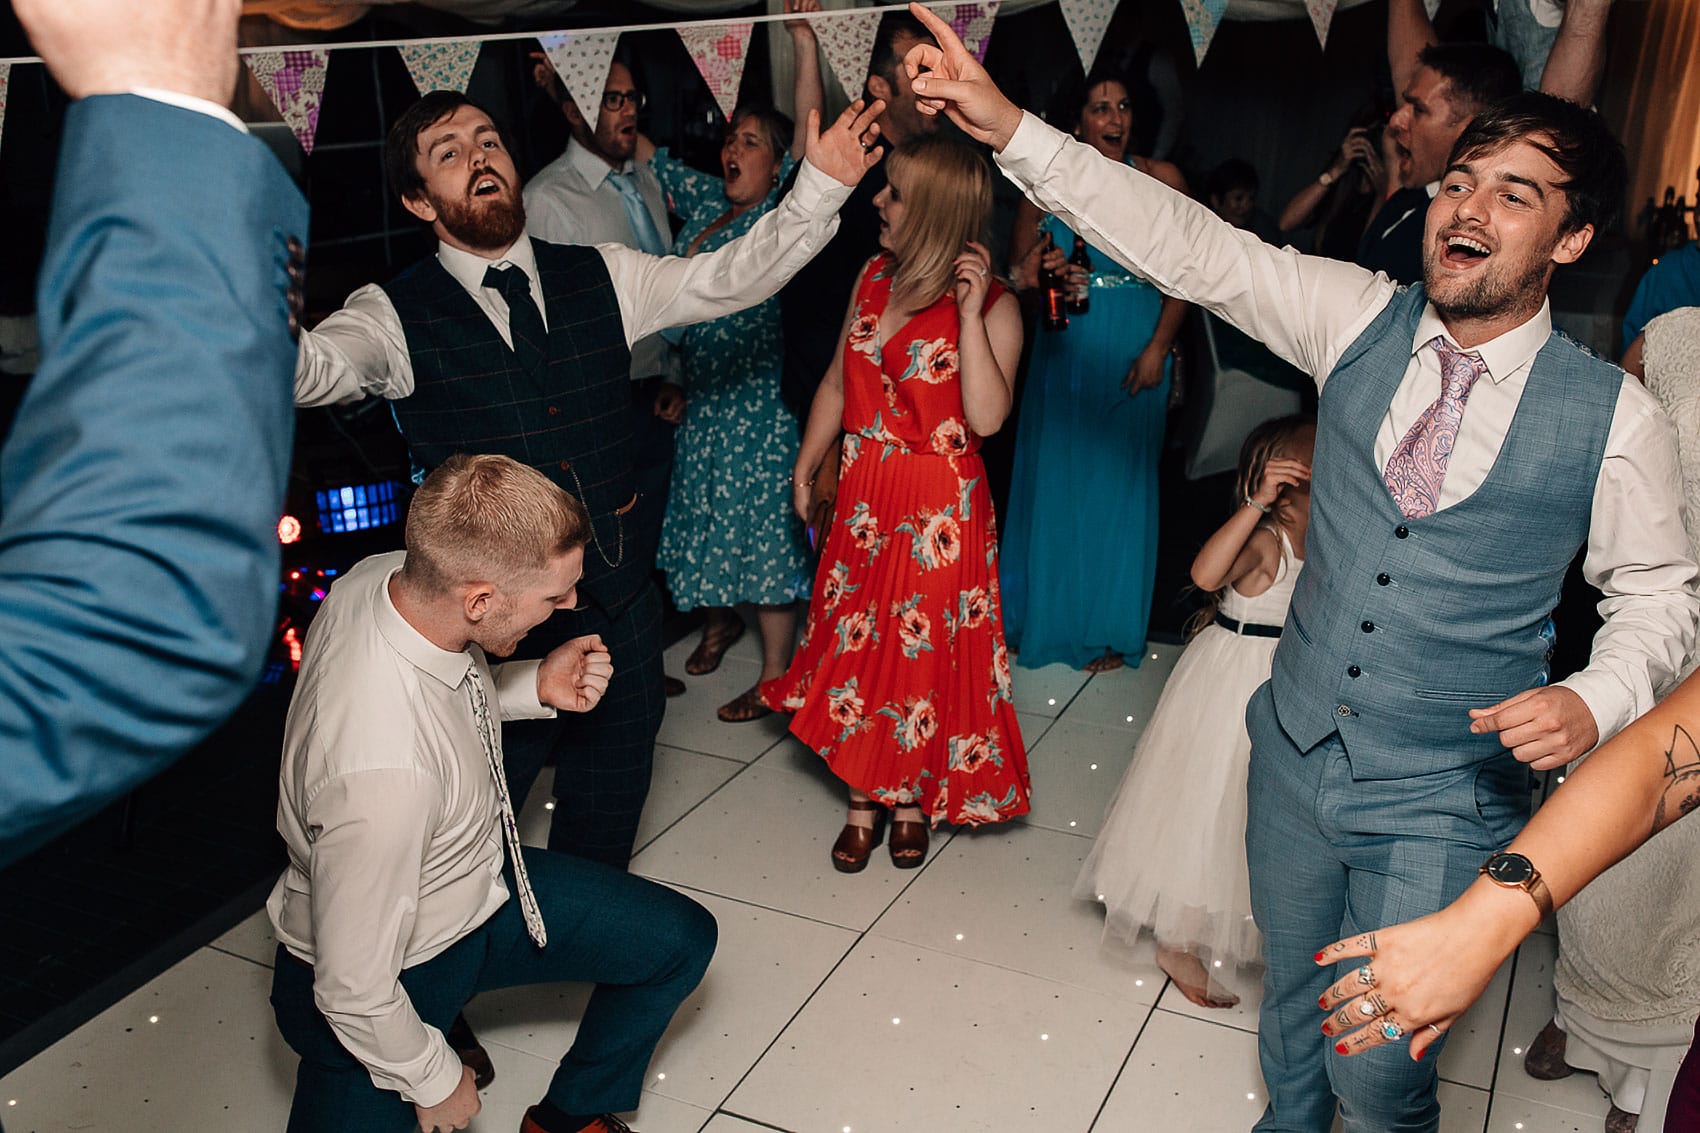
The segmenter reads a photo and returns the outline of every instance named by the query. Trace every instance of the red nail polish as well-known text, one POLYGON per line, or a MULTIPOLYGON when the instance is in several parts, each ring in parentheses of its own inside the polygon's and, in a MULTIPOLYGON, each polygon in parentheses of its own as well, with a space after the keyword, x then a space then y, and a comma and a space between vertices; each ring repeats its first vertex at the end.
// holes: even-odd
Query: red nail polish
POLYGON ((1348 1053, 1348 1049, 1347 1044, 1343 1042, 1336 1043, 1335 1049, 1336 1053, 1343 1056, 1348 1053))
POLYGON ((1323 1034, 1332 1037, 1332 1032, 1329 1025, 1325 1023, 1321 1028, 1323 1034))
POLYGON ((1314 954, 1313 961, 1319 963, 1323 961, 1325 955, 1325 951, 1319 951, 1314 954))
POLYGON ((1318 1005, 1320 1009, 1327 1010, 1328 1008, 1327 997, 1325 995, 1319 998, 1318 1005))

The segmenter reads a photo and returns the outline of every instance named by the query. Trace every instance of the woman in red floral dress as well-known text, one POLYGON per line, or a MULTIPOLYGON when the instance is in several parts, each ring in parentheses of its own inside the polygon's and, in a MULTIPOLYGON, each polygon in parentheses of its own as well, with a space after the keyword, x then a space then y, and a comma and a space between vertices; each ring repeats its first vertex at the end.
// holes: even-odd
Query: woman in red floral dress
POLYGON ((876 197, 884 252, 865 266, 841 332, 840 349, 812 405, 793 482, 798 513, 807 515, 813 474, 842 429, 844 436, 836 509, 824 545, 804 638, 788 672, 759 690, 767 706, 794 713, 790 731, 818 752, 849 788, 851 811, 831 855, 840 872, 860 871, 879 842, 885 807, 895 808, 889 849, 895 866, 913 869, 926 858, 928 822, 975 824, 1008 820, 1029 810, 1026 755, 1010 696, 1009 665, 999 615, 995 524, 978 447, 1008 416, 1023 330, 1015 297, 990 276, 989 256, 978 237, 992 208, 990 170, 980 156, 961 142, 934 137, 903 146, 888 156, 888 187, 876 197))

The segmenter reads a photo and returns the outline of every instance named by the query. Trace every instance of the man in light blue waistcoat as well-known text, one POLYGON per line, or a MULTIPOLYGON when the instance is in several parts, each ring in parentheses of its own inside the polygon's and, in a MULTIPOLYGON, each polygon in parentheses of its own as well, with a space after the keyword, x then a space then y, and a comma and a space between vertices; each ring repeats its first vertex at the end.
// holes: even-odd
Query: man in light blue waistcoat
MULTIPOLYGON (((916 49, 907 61, 918 97, 998 152, 997 163, 1042 208, 1166 292, 1215 312, 1315 378, 1321 391, 1307 559, 1269 682, 1255 695, 1246 715, 1253 742, 1247 839, 1254 912, 1267 944, 1259 1049, 1270 1100, 1256 1130, 1328 1133, 1337 1105, 1349 1133, 1435 1131, 1439 1123, 1434 1060, 1413 1061, 1401 1043, 1344 1059, 1317 1025, 1317 999, 1345 971, 1313 962, 1318 946, 1442 908, 1492 863, 1490 878, 1543 901, 1537 863, 1498 853, 1529 816, 1530 771, 1563 766, 1652 706, 1693 643, 1700 600, 1680 516, 1680 476, 1673 428, 1639 384, 1553 330, 1546 292, 1554 267, 1580 258, 1600 225, 1615 216, 1626 172, 1621 148, 1594 114, 1555 97, 1526 91, 1485 110, 1458 140, 1426 221, 1423 285, 1400 289, 1382 274, 1265 245, 1139 172, 1115 165, 1010 104, 943 23, 923 13, 941 47, 916 49), (1586 544, 1585 576, 1603 592, 1605 620, 1586 670, 1547 687, 1545 626, 1569 562, 1586 544)), ((1382 1003, 1378 1024, 1403 1037, 1404 1025, 1382 1003)))

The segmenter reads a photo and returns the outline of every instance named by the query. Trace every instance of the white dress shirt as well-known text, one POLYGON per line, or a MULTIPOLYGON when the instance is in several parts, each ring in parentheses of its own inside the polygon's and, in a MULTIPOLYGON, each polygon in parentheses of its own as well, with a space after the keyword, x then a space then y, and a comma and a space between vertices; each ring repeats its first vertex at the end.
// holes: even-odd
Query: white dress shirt
POLYGON ((468 690, 468 670, 480 669, 504 720, 554 716, 537 698, 538 660, 490 666, 478 646, 451 653, 432 644, 397 612, 387 586, 404 561, 405 551, 367 557, 334 583, 311 626, 284 733, 277 824, 290 858, 266 905, 277 939, 295 956, 314 967, 314 1000, 344 1046, 368 1069, 374 1084, 423 1107, 439 1104, 460 1084, 461 1064, 441 1032, 420 1020, 398 978, 401 971, 432 959, 487 920, 509 897, 502 876, 504 848, 498 801, 468 690))
MULTIPOLYGON (((609 179, 614 170, 603 158, 570 137, 562 154, 529 179, 524 189, 527 231, 536 238, 551 243, 585 245, 612 243, 638 248, 622 195, 609 179)), ((656 376, 679 383, 678 352, 658 335, 649 335, 632 344, 632 379, 638 380, 656 376)), ((628 159, 619 172, 634 174, 646 208, 664 242, 670 243, 667 197, 651 167, 628 159)))
MULTIPOLYGON (((653 256, 614 243, 595 246, 610 272, 628 345, 661 329, 703 322, 749 307, 775 294, 831 238, 838 225, 837 212, 852 190, 804 159, 793 190, 745 234, 714 251, 687 258, 653 256)), ((295 379, 295 403, 310 406, 357 400, 368 395, 400 399, 414 392, 414 376, 401 319, 381 287, 367 284, 350 295, 343 308, 301 335, 295 379)), ((486 266, 520 266, 531 279, 533 296, 546 322, 547 312, 530 243, 523 237, 499 257, 491 261, 439 244, 438 257, 491 319, 504 341, 512 346, 506 304, 499 291, 481 286, 486 266)))
MULTIPOLYGON (((996 162, 1034 202, 1163 291, 1212 311, 1314 377, 1320 389, 1342 354, 1391 300, 1397 285, 1356 265, 1272 247, 1222 221, 1206 208, 1027 115, 996 162)), ((1593 498, 1584 576, 1605 594, 1599 608, 1606 622, 1595 638, 1589 666, 1561 682, 1581 696, 1595 719, 1602 742, 1649 708, 1675 677, 1695 637, 1700 595, 1682 521, 1683 500, 1674 429, 1651 396, 1634 380, 1624 375, 1593 498)), ((1550 308, 1544 304, 1530 321, 1473 350, 1487 364, 1489 381, 1478 382, 1468 401, 1438 503, 1444 509, 1479 489, 1496 459, 1526 384, 1532 360, 1551 332, 1550 308)), ((1446 331, 1431 303, 1421 317, 1404 377, 1376 433, 1375 456, 1382 467, 1420 414, 1440 395, 1441 375, 1437 354, 1426 343, 1446 331)))

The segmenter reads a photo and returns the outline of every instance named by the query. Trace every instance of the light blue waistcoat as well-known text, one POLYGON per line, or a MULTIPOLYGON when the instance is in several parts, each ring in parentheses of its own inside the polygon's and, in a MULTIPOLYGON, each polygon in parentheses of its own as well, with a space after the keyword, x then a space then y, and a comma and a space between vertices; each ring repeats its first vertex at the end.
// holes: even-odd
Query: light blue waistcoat
POLYGON ((1488 477, 1471 496, 1426 518, 1405 519, 1389 494, 1374 455, 1375 435, 1407 368, 1426 293, 1419 284, 1400 291, 1340 359, 1321 391, 1307 558, 1274 662, 1272 689, 1281 726, 1299 749, 1308 750, 1338 730, 1357 778, 1397 780, 1510 757, 1494 734, 1472 736, 1466 709, 1487 706, 1543 682, 1548 645, 1540 629, 1557 602, 1568 564, 1587 537, 1593 496, 1623 374, 1555 331, 1537 354, 1510 428, 1488 477))

